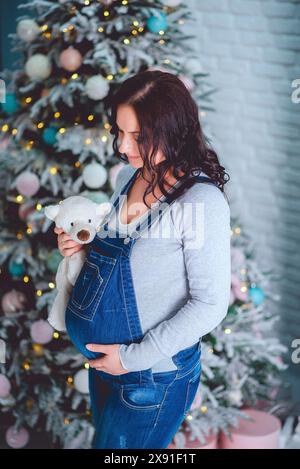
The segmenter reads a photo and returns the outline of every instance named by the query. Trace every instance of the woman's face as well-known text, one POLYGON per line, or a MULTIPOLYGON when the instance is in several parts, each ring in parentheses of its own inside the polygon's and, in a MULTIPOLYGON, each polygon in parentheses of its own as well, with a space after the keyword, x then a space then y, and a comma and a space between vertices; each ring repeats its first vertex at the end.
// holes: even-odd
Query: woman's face
MULTIPOLYGON (((127 105, 119 105, 117 111, 117 117, 116 122, 119 129, 119 152, 127 155, 128 160, 132 167, 137 168, 143 167, 143 160, 140 154, 137 142, 139 135, 140 127, 134 110, 131 106, 127 105)), ((159 149, 154 160, 156 164, 163 160, 163 156, 159 149)))

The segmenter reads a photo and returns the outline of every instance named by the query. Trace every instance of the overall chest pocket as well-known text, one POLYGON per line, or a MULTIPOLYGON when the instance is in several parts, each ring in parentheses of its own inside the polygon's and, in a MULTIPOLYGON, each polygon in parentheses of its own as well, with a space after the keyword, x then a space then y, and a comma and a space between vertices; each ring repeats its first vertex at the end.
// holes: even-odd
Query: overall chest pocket
POLYGON ((116 259, 106 257, 94 252, 90 252, 85 261, 74 285, 72 289, 68 304, 68 308, 75 314, 87 320, 92 320, 106 288, 116 263, 116 259))

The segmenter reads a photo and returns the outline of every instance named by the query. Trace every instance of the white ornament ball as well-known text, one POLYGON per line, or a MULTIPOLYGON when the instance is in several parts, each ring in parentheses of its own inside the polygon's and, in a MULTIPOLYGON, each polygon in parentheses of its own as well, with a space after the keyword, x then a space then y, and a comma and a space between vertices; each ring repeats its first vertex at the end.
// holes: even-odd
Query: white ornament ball
POLYGON ((36 38, 40 31, 38 24, 33 20, 31 19, 23 19, 18 23, 17 28, 17 35, 18 35, 20 39, 24 40, 26 42, 30 42, 34 40, 36 38))
POLYGON ((29 434, 27 430, 23 427, 22 427, 17 430, 12 426, 11 425, 6 432, 6 441, 9 446, 15 449, 22 448, 28 443, 29 439, 29 434))
POLYGON ((25 71, 29 78, 36 80, 42 80, 47 78, 50 76, 52 68, 49 58, 43 54, 35 54, 28 59, 25 65, 25 71))
POLYGON ((31 326, 30 331, 31 337, 34 342, 40 344, 46 344, 50 342, 52 340, 53 336, 53 329, 49 323, 48 322, 48 321, 43 320, 39 320, 34 322, 31 326))
POLYGON ((59 63, 61 67, 68 71, 74 71, 78 69, 81 65, 83 60, 83 58, 80 52, 76 49, 70 46, 61 53, 59 59, 59 63))
POLYGON ((175 7, 179 6, 180 3, 182 3, 182 0, 161 0, 164 5, 170 7, 175 7))
POLYGON ((202 66, 199 60, 199 59, 192 57, 186 60, 183 65, 187 72, 194 74, 199 73, 203 71, 202 66))
POLYGON ((8 397, 10 393, 11 387, 10 381, 8 379, 5 375, 1 374, 0 375, 0 398, 2 398, 4 399, 8 397))
POLYGON ((108 93, 109 89, 109 85, 107 80, 101 75, 96 75, 94 76, 89 78, 86 82, 85 87, 86 93, 88 97, 94 100, 99 100, 104 98, 108 93))
POLYGON ((16 183, 16 187, 19 192, 23 195, 29 197, 35 195, 38 191, 40 187, 40 182, 38 176, 34 173, 27 171, 22 173, 17 177, 16 183))
POLYGON ((77 391, 78 391, 84 394, 88 394, 89 392, 89 387, 88 370, 86 369, 82 369, 77 372, 74 377, 74 385, 77 391))
POLYGON ((95 189, 102 187, 105 183, 107 179, 108 175, 107 174, 107 170, 101 164, 94 162, 92 162, 85 167, 82 174, 83 180, 85 185, 90 188, 95 189))

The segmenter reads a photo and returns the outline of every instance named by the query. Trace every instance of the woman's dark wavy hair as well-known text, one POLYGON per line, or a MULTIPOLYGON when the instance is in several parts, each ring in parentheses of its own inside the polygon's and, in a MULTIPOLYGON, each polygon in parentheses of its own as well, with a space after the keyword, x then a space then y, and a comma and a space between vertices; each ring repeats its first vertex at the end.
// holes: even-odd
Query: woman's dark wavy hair
POLYGON ((118 128, 116 122, 118 105, 124 104, 132 106, 136 114, 140 127, 140 132, 138 142, 139 151, 147 170, 151 176, 151 180, 145 191, 143 199, 146 206, 145 198, 151 191, 154 196, 154 188, 156 183, 163 195, 168 194, 163 185, 171 187, 164 179, 166 172, 173 166, 173 176, 178 180, 186 179, 195 170, 200 170, 206 173, 224 193, 224 185, 230 179, 224 167, 220 165, 217 154, 208 144, 199 121, 198 108, 189 91, 180 79, 175 74, 155 70, 140 72, 123 82, 112 98, 110 120, 110 133, 115 136, 113 140, 113 148, 116 156, 124 162, 128 162, 127 155, 118 151, 118 128), (162 152, 166 159, 154 166, 154 157, 159 148, 162 152), (184 171, 184 176, 180 176, 179 170, 184 171))

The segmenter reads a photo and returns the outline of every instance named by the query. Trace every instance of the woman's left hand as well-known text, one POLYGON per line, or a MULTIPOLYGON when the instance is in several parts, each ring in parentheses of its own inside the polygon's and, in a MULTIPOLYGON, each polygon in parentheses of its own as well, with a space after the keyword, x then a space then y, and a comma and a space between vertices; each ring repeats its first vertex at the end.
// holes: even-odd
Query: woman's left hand
POLYGON ((89 365, 97 370, 103 371, 110 374, 114 375, 118 375, 122 374, 129 373, 129 371, 124 369, 121 364, 119 356, 119 352, 120 344, 87 344, 86 347, 89 350, 95 352, 101 352, 105 354, 103 357, 92 360, 88 360, 89 365))

